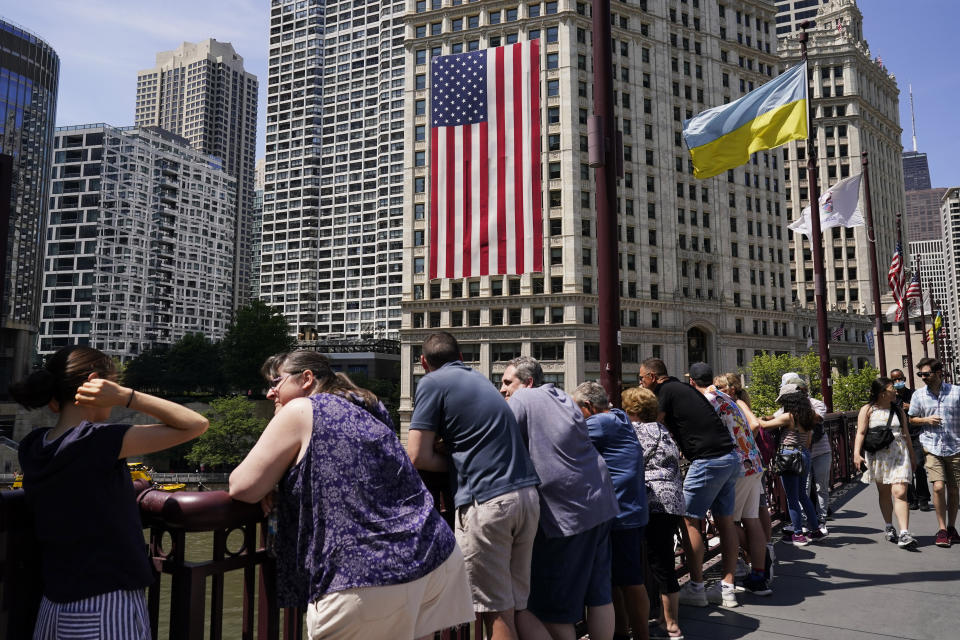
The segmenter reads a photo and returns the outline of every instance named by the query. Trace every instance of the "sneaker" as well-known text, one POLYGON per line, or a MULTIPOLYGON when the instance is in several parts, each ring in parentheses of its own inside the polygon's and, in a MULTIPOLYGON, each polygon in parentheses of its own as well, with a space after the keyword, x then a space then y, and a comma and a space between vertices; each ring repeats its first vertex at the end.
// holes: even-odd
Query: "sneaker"
POLYGON ((743 578, 749 575, 750 569, 744 561, 740 558, 738 558, 736 568, 734 574, 735 578, 743 578))
POLYGON ((942 529, 937 532, 935 542, 936 546, 945 548, 949 548, 951 545, 950 537, 946 529, 942 529))
POLYGON ((900 534, 899 538, 898 543, 899 548, 910 550, 915 550, 918 545, 917 541, 909 532, 905 531, 900 534))
POLYGON ((919 504, 919 510, 922 512, 927 512, 931 511, 932 508, 929 502, 930 501, 921 501, 919 504))
POLYGON ((707 597, 705 589, 695 589, 691 582, 686 582, 681 588, 679 592, 679 603, 690 606, 702 607, 706 607, 708 603, 707 597))
POLYGON ((819 528, 810 532, 807 537, 811 540, 818 540, 826 537, 826 534, 822 532, 819 528))
POLYGON ((947 532, 949 536, 950 544, 960 544, 960 534, 955 527, 951 526, 947 528, 947 532))
POLYGON ((736 595, 734 586, 728 586, 721 582, 712 585, 704 591, 708 602, 715 604, 719 604, 726 608, 734 608, 739 606, 736 595))
POLYGON ((891 525, 886 525, 884 533, 886 539, 892 543, 897 543, 899 539, 898 535, 895 528, 891 525))
POLYGON ((801 533, 797 533, 792 536, 792 543, 796 546, 800 547, 807 546, 809 542, 808 538, 801 533))
POLYGON ((767 580, 761 577, 750 575, 745 579, 743 584, 746 590, 758 596, 768 596, 773 593, 768 584, 767 580))
POLYGON ((819 529, 823 536, 827 536, 829 532, 828 529, 824 523, 823 525, 821 525, 819 529))

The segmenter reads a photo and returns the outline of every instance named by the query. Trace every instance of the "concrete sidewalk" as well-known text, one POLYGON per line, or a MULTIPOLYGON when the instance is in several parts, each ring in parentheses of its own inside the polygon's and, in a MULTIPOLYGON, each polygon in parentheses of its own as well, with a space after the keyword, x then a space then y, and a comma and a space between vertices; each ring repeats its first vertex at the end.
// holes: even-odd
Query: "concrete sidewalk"
MULTIPOLYGON (((801 549, 785 542, 776 543, 777 562, 771 596, 761 597, 746 593, 737 594, 741 607, 727 610, 713 604, 706 608, 680 606, 680 626, 688 640, 769 639, 865 640, 879 638, 960 640, 960 544, 946 550, 933 545, 937 526, 934 512, 910 511, 910 530, 920 543, 917 552, 904 551, 884 538, 876 488, 858 482, 839 489, 833 500, 834 519, 828 522, 829 537, 801 549)), ((716 567, 707 573, 708 580, 719 577, 716 567)))

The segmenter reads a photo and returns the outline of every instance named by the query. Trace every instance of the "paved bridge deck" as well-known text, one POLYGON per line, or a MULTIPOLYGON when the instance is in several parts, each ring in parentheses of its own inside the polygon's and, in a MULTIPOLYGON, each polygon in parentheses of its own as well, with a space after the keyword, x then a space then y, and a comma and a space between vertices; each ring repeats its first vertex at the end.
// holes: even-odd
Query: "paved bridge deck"
MULTIPOLYGON (((767 597, 739 594, 739 608, 725 609, 715 605, 704 608, 680 606, 680 626, 688 640, 762 639, 769 640, 794 640, 800 638, 828 640, 907 639, 960 639, 960 544, 946 550, 933 545, 937 525, 934 512, 910 511, 910 530, 920 543, 915 553, 903 550, 883 539, 876 488, 858 482, 841 488, 833 501, 834 519, 828 523, 830 536, 801 549, 782 541, 776 544, 777 564, 772 596, 767 597)), ((718 577, 715 567, 707 576, 718 577)))

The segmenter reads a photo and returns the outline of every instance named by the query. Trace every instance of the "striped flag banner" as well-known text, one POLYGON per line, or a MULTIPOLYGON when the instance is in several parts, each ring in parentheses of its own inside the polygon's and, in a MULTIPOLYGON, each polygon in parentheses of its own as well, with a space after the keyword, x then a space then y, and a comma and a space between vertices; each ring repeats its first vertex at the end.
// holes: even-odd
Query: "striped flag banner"
POLYGON ((499 274, 518 274, 543 271, 542 192, 541 188, 539 39, 495 48, 434 58, 431 66, 430 207, 429 278, 455 278, 499 274))
POLYGON ((833 341, 838 342, 843 338, 844 334, 844 323, 842 322, 839 327, 835 328, 832 333, 832 337, 833 341))
MULTIPOLYGON (((898 306, 896 318, 897 322, 901 321, 905 314, 904 309, 910 309, 913 305, 914 300, 921 301, 921 290, 919 276, 919 272, 914 272, 909 284, 906 289, 903 295, 903 303, 898 306)), ((921 306, 921 316, 923 312, 921 306)))

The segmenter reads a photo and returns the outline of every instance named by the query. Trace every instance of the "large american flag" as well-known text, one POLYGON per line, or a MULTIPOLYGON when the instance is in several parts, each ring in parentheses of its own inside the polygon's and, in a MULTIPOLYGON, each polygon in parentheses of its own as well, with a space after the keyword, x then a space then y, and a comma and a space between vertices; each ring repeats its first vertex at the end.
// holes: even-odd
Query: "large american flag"
POLYGON ((434 58, 431 67, 430 210, 430 278, 446 277, 453 278, 543 271, 540 136, 540 101, 539 40, 534 40, 507 46, 434 58))
POLYGON ((903 303, 904 285, 904 279, 902 249, 901 243, 898 241, 888 272, 888 281, 890 285, 894 300, 898 307, 897 314, 897 321, 899 321, 903 303))

